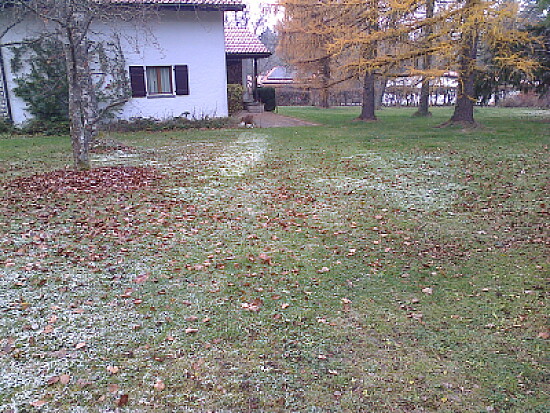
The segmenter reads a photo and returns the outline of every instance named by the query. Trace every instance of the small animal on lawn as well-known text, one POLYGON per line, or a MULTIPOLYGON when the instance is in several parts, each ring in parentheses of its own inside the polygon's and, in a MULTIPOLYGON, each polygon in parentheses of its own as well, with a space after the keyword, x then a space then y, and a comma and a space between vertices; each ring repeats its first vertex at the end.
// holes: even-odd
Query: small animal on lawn
POLYGON ((249 128, 253 128, 254 126, 254 120, 252 115, 246 115, 242 117, 241 118, 241 126, 243 126, 249 128))

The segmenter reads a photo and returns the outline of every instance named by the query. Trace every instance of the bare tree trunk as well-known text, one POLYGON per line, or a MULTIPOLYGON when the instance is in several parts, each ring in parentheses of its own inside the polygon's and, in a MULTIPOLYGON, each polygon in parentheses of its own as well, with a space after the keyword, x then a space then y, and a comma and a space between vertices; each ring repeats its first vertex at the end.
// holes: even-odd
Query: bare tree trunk
MULTIPOLYGON (((430 86, 430 82, 428 78, 424 75, 422 83, 419 101, 419 107, 413 116, 426 117, 431 116, 431 112, 429 110, 430 86)), ((434 14, 434 0, 426 0, 426 19, 433 18, 434 14)), ((422 70, 428 70, 431 68, 432 58, 431 54, 429 53, 424 55, 422 63, 422 70)), ((432 25, 427 25, 424 30, 424 37, 428 37, 432 31, 432 25)))
MULTIPOLYGON (((457 92, 457 97, 454 112, 449 122, 453 123, 457 122, 475 125, 474 114, 474 108, 476 100, 475 93, 475 65, 477 54, 477 36, 475 32, 475 28, 467 28, 463 34, 462 43, 462 47, 459 58, 459 74, 457 92)), ((472 8, 477 4, 478 0, 467 0, 466 8, 472 8)))
POLYGON ((358 120, 367 121, 373 121, 377 120, 375 113, 376 102, 375 99, 375 83, 376 75, 371 70, 365 74, 363 88, 363 100, 361 113, 358 120))
POLYGON ((86 38, 81 35, 82 31, 76 30, 70 26, 66 28, 65 55, 67 66, 69 97, 69 111, 71 140, 72 144, 74 165, 77 170, 85 170, 90 169, 89 151, 92 138, 93 125, 95 124, 95 115, 93 91, 89 68, 88 49, 86 38))
POLYGON ((330 71, 330 60, 327 56, 321 60, 322 70, 322 83, 320 93, 320 108, 329 108, 329 85, 331 72, 330 71))
POLYGON ((457 98, 453 115, 450 120, 452 122, 462 122, 475 124, 474 116, 475 96, 475 75, 474 68, 476 52, 475 41, 473 39, 468 41, 468 43, 465 47, 460 63, 459 76, 457 90, 457 98))
POLYGON ((377 80, 376 85, 377 86, 375 90, 375 109, 378 110, 382 108, 383 104, 383 100, 387 85, 388 80, 386 76, 382 76, 381 78, 377 80))

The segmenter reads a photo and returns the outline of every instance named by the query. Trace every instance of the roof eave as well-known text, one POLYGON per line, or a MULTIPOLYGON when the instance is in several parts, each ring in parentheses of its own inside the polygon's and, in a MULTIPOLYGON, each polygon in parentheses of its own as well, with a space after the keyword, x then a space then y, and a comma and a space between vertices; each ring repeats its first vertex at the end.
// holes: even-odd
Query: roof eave
POLYGON ((270 52, 246 53, 237 53, 227 52, 225 56, 229 59, 237 59, 258 58, 267 58, 271 56, 273 54, 270 52))
POLYGON ((182 4, 156 4, 152 2, 147 5, 158 7, 156 8, 161 9, 189 10, 210 11, 242 11, 245 9, 245 5, 241 4, 235 5, 204 5, 182 4))

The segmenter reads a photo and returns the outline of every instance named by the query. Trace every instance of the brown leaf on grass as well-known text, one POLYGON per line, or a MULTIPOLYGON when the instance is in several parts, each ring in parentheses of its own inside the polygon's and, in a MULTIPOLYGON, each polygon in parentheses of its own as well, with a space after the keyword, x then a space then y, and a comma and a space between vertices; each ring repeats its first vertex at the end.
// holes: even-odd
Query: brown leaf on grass
POLYGON ((433 289, 429 287, 425 287, 427 288, 423 288, 422 291, 425 294, 429 295, 433 294, 433 289))
POLYGON ((247 303, 243 303, 241 304, 241 308, 248 311, 255 312, 259 312, 263 304, 263 300, 257 298, 252 301, 253 302, 247 303))
POLYGON ((60 380, 59 376, 51 376, 47 381, 47 385, 51 385, 56 384, 60 380))
POLYGON ((53 332, 54 328, 54 326, 50 324, 49 324, 45 326, 43 332, 45 334, 49 334, 53 332))
POLYGON ((342 301, 343 309, 344 312, 348 312, 351 311, 351 305, 352 301, 347 298, 342 298, 341 301, 342 301))
POLYGON ((128 394, 124 394, 120 396, 120 397, 117 401, 117 403, 116 403, 118 407, 123 407, 127 405, 129 400, 129 396, 128 394))
POLYGON ((59 382, 64 385, 67 385, 71 380, 71 376, 67 374, 64 374, 59 376, 59 382))
POLYGON ((155 390, 159 391, 163 391, 165 388, 166 387, 164 383, 161 379, 157 379, 156 383, 153 386, 155 390))
POLYGON ((15 189, 23 192, 40 193, 72 193, 76 192, 91 193, 120 192, 126 192, 149 186, 163 177, 153 168, 147 167, 116 166, 112 167, 95 168, 87 171, 59 170, 49 172, 15 179, 5 185, 3 189, 15 189))
POLYGON ((134 283, 138 284, 142 284, 142 283, 146 282, 149 277, 148 273, 143 275, 139 276, 134 279, 134 283))
POLYGON ((87 344, 84 342, 80 342, 75 345, 75 349, 81 349, 85 348, 87 344))
POLYGON ((196 334, 199 330, 196 328, 186 328, 185 331, 186 334, 196 334))
POLYGON ((44 400, 35 400, 37 401, 30 402, 30 405, 34 407, 41 407, 48 403, 44 400))
POLYGON ((550 338, 550 332, 546 331, 542 331, 544 332, 540 332, 537 336, 539 338, 546 340, 550 338))
POLYGON ((264 253, 260 253, 258 257, 264 264, 273 265, 272 261, 272 257, 264 253))
POLYGON ((111 366, 107 366, 107 368, 106 368, 109 373, 113 375, 119 373, 120 369, 118 366, 113 366, 109 365, 111 366))

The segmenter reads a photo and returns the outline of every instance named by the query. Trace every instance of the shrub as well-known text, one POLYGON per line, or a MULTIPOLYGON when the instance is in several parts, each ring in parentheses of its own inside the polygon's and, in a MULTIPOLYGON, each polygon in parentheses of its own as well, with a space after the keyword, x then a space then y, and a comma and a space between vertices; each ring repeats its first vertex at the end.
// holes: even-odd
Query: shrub
POLYGON ((267 111, 274 111, 276 108, 276 100, 275 89, 271 87, 261 87, 256 90, 256 97, 260 102, 264 103, 264 109, 267 111))
POLYGON ((159 120, 151 117, 145 118, 136 117, 129 120, 120 120, 116 122, 112 122, 104 125, 103 129, 113 132, 164 131, 178 130, 195 129, 217 129, 232 126, 232 120, 229 118, 215 118, 206 116, 201 118, 188 118, 184 116, 180 116, 163 120, 159 120))
POLYGON ((243 102, 244 87, 239 84, 227 84, 228 105, 228 109, 230 116, 244 109, 243 102))
POLYGON ((4 119, 0 119, 0 134, 11 134, 16 132, 16 130, 14 126, 8 121, 4 119))
POLYGON ((522 93, 517 95, 507 97, 499 102, 499 106, 504 107, 550 107, 550 103, 548 100, 533 93, 522 93))
POLYGON ((29 121, 20 128, 18 133, 25 135, 45 135, 49 136, 56 135, 68 135, 70 132, 70 128, 68 120, 43 120, 35 118, 29 121))

